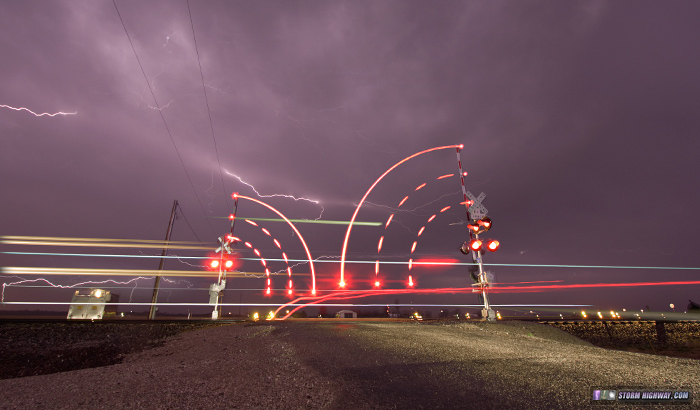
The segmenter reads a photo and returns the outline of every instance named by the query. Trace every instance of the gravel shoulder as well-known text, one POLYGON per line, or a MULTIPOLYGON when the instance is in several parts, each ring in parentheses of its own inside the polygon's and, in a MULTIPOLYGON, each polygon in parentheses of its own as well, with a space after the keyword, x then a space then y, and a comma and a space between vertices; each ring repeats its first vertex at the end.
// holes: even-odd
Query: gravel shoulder
POLYGON ((700 361, 602 349, 550 326, 524 322, 472 323, 367 322, 346 320, 330 321, 299 321, 243 323, 212 327, 171 335, 159 346, 125 355, 119 363, 100 367, 0 380, 0 409, 391 409, 451 409, 455 408, 504 409, 590 408, 590 393, 593 388, 643 387, 648 388, 686 388, 700 393, 700 361))

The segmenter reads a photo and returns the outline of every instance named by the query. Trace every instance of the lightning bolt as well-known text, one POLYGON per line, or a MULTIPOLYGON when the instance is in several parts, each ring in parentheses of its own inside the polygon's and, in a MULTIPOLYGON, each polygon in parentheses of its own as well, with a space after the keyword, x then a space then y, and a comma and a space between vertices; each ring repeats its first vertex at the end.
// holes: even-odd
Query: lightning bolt
POLYGON ((78 111, 74 112, 68 112, 46 113, 37 113, 27 108, 23 107, 16 108, 11 106, 5 105, 0 104, 0 107, 6 108, 17 111, 23 111, 21 110, 27 111, 32 114, 38 117, 44 116, 48 116, 53 117, 59 115, 76 115, 78 111))
POLYGON ((224 169, 224 172, 228 175, 233 177, 239 180, 243 184, 249 187, 254 191, 257 196, 262 198, 281 197, 292 199, 295 201, 304 201, 312 203, 321 207, 321 212, 319 216, 314 220, 320 220, 325 210, 325 209, 320 203, 320 201, 301 197, 296 197, 292 195, 280 194, 269 194, 271 195, 262 194, 252 185, 242 180, 242 178, 224 169))
MULTIPOLYGON (((74 288, 80 286, 91 284, 99 285, 104 284, 111 283, 119 285, 126 285, 134 283, 130 296, 129 303, 132 303, 133 293, 137 287, 137 281, 144 279, 150 280, 155 278, 153 277, 145 277, 141 276, 122 282, 110 279, 101 281, 87 281, 69 285, 63 285, 55 284, 45 278, 31 279, 27 279, 17 276, 6 276, 5 278, 13 277, 21 280, 14 282, 7 282, 3 283, 0 295, 0 302, 4 302, 4 294, 7 287, 18 285, 25 283, 31 283, 42 282, 46 283, 52 287, 61 289, 74 288)), ((193 286, 193 284, 186 280, 173 280, 165 278, 161 278, 165 281, 174 284, 179 284, 183 282, 188 284, 188 288, 193 286)))
MULTIPOLYGON (((315 261, 313 262, 318 261, 322 259, 340 259, 340 255, 336 256, 328 255, 323 255, 313 259, 315 261)), ((308 260, 304 260, 291 266, 290 267, 290 268, 294 268, 298 266, 308 264, 308 260)))

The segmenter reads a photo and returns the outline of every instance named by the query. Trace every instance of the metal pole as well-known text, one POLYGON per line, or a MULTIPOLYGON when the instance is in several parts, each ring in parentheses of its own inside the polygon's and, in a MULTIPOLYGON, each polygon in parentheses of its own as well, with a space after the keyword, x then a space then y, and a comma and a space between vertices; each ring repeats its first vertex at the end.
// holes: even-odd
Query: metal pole
MULTIPOLYGON (((159 270, 162 270, 164 265, 168 242, 169 242, 175 217, 176 209, 178 205, 178 201, 174 200, 173 206, 172 210, 165 239, 165 247, 162 252, 162 257, 159 266, 159 270)), ((149 320, 154 320, 156 311, 156 304, 158 296, 159 285, 160 279, 160 275, 156 276, 156 277, 150 310, 149 315, 149 320)))
POLYGON ((224 268, 224 253, 229 242, 233 242, 233 235, 236 217, 238 202, 238 198, 236 198, 234 203, 233 212, 231 215, 231 223, 230 236, 229 240, 224 237, 221 238, 221 248, 219 266, 219 273, 216 286, 218 293, 214 306, 214 309, 212 313, 212 319, 217 319, 221 317, 221 303, 223 303, 223 289, 225 288, 226 280, 226 271, 224 268))

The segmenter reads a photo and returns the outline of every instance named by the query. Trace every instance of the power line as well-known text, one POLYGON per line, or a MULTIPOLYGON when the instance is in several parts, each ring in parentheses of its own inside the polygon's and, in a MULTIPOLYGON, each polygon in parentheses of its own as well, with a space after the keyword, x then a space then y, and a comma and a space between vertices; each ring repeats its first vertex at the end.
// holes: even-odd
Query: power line
POLYGON ((189 0, 187 0, 188 11, 192 29, 195 48, 196 53, 199 66, 200 75, 205 98, 208 115, 212 136, 214 143, 219 170, 222 188, 227 207, 229 210, 229 203, 224 183, 221 164, 217 145, 215 135, 211 114, 206 87, 204 82, 203 73, 200 57, 198 49, 193 21, 190 7, 189 0))
POLYGON ((147 85, 153 98, 164 125, 174 147, 177 155, 182 165, 188 180, 205 217, 205 219, 213 234, 216 235, 207 216, 202 203, 197 194, 196 190, 180 153, 175 142, 171 132, 168 126, 156 97, 144 70, 124 22, 116 4, 115 0, 112 0, 113 4, 121 22, 123 28, 137 60, 147 85))
POLYGON ((202 242, 194 230, 191 226, 186 217, 179 202, 178 201, 178 206, 180 210, 180 213, 183 217, 188 226, 199 242, 202 242))

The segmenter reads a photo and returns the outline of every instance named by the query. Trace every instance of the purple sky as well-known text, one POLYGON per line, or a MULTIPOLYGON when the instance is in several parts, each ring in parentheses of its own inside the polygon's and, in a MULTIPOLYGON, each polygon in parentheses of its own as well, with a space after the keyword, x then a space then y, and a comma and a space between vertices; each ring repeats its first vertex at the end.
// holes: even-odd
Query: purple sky
MULTIPOLYGON (((214 132, 213 139, 186 1, 116 1, 117 5, 192 183, 186 174, 154 102, 112 1, 3 1, 0 10, 0 106, 25 107, 37 113, 78 112, 74 115, 48 117, 0 107, 0 235, 163 239, 173 199, 177 199, 197 236, 208 243, 227 231, 228 197, 234 191, 256 198, 255 191, 218 169, 215 140, 222 168, 251 184, 262 194, 285 194, 317 200, 319 204, 282 198, 262 198, 290 218, 349 220, 357 203, 377 177, 406 156, 436 146, 462 144, 467 190, 488 195, 484 203, 495 224, 488 236, 501 240, 501 250, 484 258, 490 263, 700 267, 697 239, 700 165, 695 158, 700 150, 700 55, 697 51, 699 4, 685 1, 649 2, 469 1, 279 2, 221 1, 191 2, 190 6, 214 132)), ((370 195, 360 213, 357 220, 384 222, 405 195, 412 195, 403 207, 414 212, 397 212, 391 227, 355 227, 350 239, 348 260, 376 260, 378 237, 385 235, 383 258, 406 261, 419 228, 443 206, 453 206, 429 225, 418 244, 415 257, 440 256, 469 262, 457 249, 468 236, 460 209, 461 187, 456 178, 434 181, 438 176, 458 171, 454 149, 425 154, 397 168, 370 195)), ((616 307, 666 309, 671 302, 684 309, 689 299, 700 300, 700 285, 492 295, 492 303, 569 303, 616 307)), ((700 271, 572 268, 491 267, 498 282, 562 280, 564 284, 699 280, 700 271)), ((0 255, 0 265, 156 269, 158 260, 0 255)), ((343 226, 298 224, 315 257, 339 255, 346 230, 343 226)), ((465 266, 444 269, 413 269, 420 288, 470 286, 465 266)), ((280 258, 279 250, 257 228, 241 223, 235 233, 256 244, 267 258, 280 258)), ((286 224, 261 222, 283 243, 290 258, 301 258, 305 253, 286 224)), ((75 252, 141 254, 136 250, 4 246, 2 251, 75 252)), ((475 294, 400 298, 400 302, 477 304, 475 294)), ((368 288, 374 276, 374 265, 351 265, 352 288, 368 288)), ((329 288, 337 278, 338 264, 318 263, 320 288, 329 288)), ((276 215, 248 201, 239 205, 240 216, 270 218, 276 215)), ((386 269, 387 287, 405 287, 406 267, 386 269)), ((170 291, 175 300, 206 302, 206 289, 198 292, 170 291)), ((175 223, 172 240, 197 239, 182 218, 175 223)), ((10 288, 13 300, 36 300, 38 289, 10 288)), ((261 278, 229 282, 229 288, 262 288, 261 278)), ((142 281, 138 301, 148 301, 149 281, 142 281)), ((300 293, 309 288, 307 275, 295 277, 300 293)), ((246 302, 267 301, 251 291, 241 298, 246 302)), ((166 269, 191 269, 186 265, 169 259, 166 269)), ((246 261, 243 270, 260 271, 259 262, 246 261)), ((41 298, 65 301, 66 291, 55 297, 43 291, 41 298)), ((86 278, 58 278, 55 283, 69 284, 86 278)))

